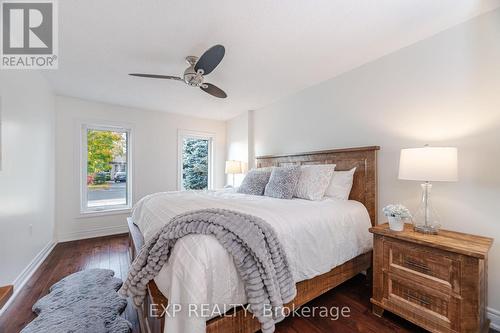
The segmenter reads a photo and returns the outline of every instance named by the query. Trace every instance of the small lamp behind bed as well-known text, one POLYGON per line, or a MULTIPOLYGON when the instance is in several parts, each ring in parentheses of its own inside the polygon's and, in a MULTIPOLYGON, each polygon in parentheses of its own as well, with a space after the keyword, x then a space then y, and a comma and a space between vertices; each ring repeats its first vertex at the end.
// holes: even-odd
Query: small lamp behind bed
POLYGON ((231 160, 227 160, 225 166, 225 173, 227 174, 231 174, 232 176, 232 185, 234 188, 235 184, 235 174, 239 174, 243 173, 241 161, 231 160))

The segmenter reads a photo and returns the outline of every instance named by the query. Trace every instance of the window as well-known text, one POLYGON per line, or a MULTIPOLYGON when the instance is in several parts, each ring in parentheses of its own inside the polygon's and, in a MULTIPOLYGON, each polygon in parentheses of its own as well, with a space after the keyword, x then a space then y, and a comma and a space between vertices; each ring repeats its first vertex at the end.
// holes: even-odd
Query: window
POLYGON ((179 189, 184 190, 194 190, 209 189, 213 188, 213 147, 214 135, 211 134, 187 131, 179 131, 179 189))
POLYGON ((130 130, 125 128, 83 125, 82 130, 82 189, 81 212, 86 213, 112 210, 129 209, 131 206, 130 148, 130 130))

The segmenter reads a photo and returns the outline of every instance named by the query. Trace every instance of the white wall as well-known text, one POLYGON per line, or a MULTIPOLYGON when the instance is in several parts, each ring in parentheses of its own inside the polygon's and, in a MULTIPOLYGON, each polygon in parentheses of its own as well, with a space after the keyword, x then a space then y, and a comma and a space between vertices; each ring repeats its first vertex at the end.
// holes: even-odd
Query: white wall
POLYGON ((133 193, 134 202, 146 195, 154 192, 176 190, 177 186, 177 143, 178 129, 191 130, 215 133, 214 157, 215 161, 215 186, 221 188, 224 184, 224 173, 226 124, 222 121, 208 120, 161 112, 141 110, 65 97, 57 96, 56 101, 56 168, 57 172, 56 185, 57 200, 56 215, 57 236, 60 241, 65 240, 97 236, 127 231, 126 224, 127 214, 123 214, 93 217, 81 217, 79 210, 80 201, 79 182, 80 159, 79 150, 81 123, 105 124, 122 123, 132 127, 133 193))
POLYGON ((11 71, 3 70, 0 74, 1 163, 0 178, 0 286, 14 283, 17 288, 23 281, 23 272, 40 252, 49 249, 53 241, 54 217, 54 97, 47 83, 37 71, 11 71))
MULTIPOLYGON (((397 179, 399 152, 402 147, 419 147, 427 143, 437 146, 457 146, 459 150, 459 183, 436 183, 433 192, 435 206, 441 214, 444 228, 494 237, 496 241, 490 253, 489 272, 489 306, 500 311, 500 224, 498 209, 500 195, 500 9, 437 35, 318 85, 307 89, 255 112, 254 119, 255 153, 259 155, 370 145, 380 145, 379 166, 379 207, 399 201, 412 209, 416 208, 420 193, 419 182, 401 181, 397 179)), ((228 122, 229 127, 238 122, 228 122)))
MULTIPOLYGON (((248 163, 253 159, 249 155, 251 151, 249 143, 249 134, 253 131, 249 127, 251 124, 252 111, 247 111, 238 116, 231 119, 227 122, 227 126, 226 139, 228 143, 227 148, 227 159, 240 161, 244 163, 244 173, 235 175, 234 180, 235 186, 239 186, 244 177, 244 174, 248 168, 248 163)), ((233 186, 233 179, 232 175, 226 175, 226 183, 233 186)))

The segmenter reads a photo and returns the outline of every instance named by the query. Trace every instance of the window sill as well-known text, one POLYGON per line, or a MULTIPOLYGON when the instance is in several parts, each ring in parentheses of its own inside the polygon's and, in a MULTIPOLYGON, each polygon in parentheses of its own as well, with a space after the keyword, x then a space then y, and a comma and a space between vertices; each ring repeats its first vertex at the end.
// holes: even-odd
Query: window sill
POLYGON ((81 219, 97 217, 103 216, 118 215, 128 215, 130 214, 132 209, 128 207, 126 208, 119 208, 111 209, 99 210, 95 210, 81 211, 79 215, 77 218, 81 219))

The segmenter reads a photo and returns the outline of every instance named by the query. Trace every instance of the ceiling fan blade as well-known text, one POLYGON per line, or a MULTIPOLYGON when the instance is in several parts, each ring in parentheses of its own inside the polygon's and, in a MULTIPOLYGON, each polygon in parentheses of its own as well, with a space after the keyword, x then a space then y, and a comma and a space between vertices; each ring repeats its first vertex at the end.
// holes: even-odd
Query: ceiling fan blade
POLYGON ((208 83, 204 83, 200 88, 204 91, 213 96, 220 98, 225 98, 228 96, 227 95, 223 90, 212 84, 208 83))
POLYGON ((215 45, 206 51, 198 60, 194 67, 195 70, 197 71, 201 69, 204 75, 210 74, 217 66, 222 60, 225 54, 225 50, 224 46, 220 45, 215 45))
POLYGON ((132 73, 128 74, 131 76, 140 77, 150 78, 163 79, 170 79, 183 81, 182 80, 180 77, 164 75, 146 74, 132 73))

